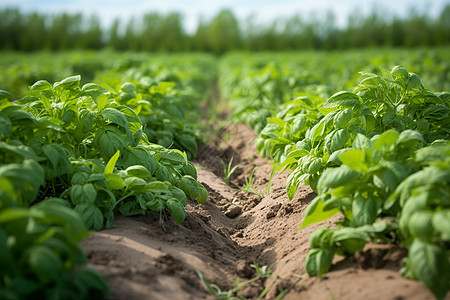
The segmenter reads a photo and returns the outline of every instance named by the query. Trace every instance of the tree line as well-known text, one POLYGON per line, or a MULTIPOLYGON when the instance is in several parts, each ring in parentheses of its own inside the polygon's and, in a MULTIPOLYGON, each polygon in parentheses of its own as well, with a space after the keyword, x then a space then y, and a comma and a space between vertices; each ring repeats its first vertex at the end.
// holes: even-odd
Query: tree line
POLYGON ((343 28, 336 25, 336 16, 330 11, 321 18, 306 18, 297 14, 287 18, 279 18, 266 25, 260 24, 251 16, 244 20, 238 20, 231 10, 223 9, 210 19, 201 19, 195 31, 191 33, 186 32, 183 23, 183 15, 177 12, 164 14, 155 12, 145 14, 138 18, 132 18, 127 21, 117 19, 107 28, 103 27, 98 16, 94 15, 87 17, 78 13, 74 14, 64 13, 50 15, 36 12, 26 13, 10 8, 0 10, 0 50, 32 51, 43 50, 92 49, 110 48, 115 50, 180 52, 185 51, 202 51, 220 54, 233 50, 265 51, 270 50, 282 51, 319 49, 324 50, 349 49, 369 47, 404 47, 437 46, 450 44, 450 5, 446 5, 437 17, 432 18, 425 13, 411 9, 407 17, 390 16, 382 11, 376 10, 366 16, 355 12, 349 16, 347 25, 343 28))

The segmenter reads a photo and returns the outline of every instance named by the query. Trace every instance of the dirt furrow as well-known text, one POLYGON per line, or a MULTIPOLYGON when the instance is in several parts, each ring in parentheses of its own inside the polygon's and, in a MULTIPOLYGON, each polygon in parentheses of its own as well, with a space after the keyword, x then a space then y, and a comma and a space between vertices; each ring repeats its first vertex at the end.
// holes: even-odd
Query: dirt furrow
POLYGON ((289 290, 283 299, 434 299, 422 283, 404 279, 398 273, 405 251, 401 247, 368 245, 366 251, 353 258, 335 258, 335 264, 330 273, 321 278, 308 278, 303 265, 309 249, 309 235, 320 226, 332 226, 339 217, 298 230, 305 209, 315 195, 308 186, 301 187, 293 200, 289 201, 285 191, 286 174, 274 176, 269 194, 265 194, 271 171, 268 161, 259 157, 253 144, 255 133, 246 125, 236 125, 226 129, 230 137, 226 142, 212 142, 200 147, 199 156, 195 163, 198 167, 198 179, 209 191, 208 200, 202 206, 190 201, 186 208, 186 220, 178 226, 168 215, 149 215, 133 217, 116 216, 115 228, 95 233, 81 244, 88 255, 90 266, 100 270, 107 278, 111 287, 110 299, 214 299, 198 276, 196 270, 200 271, 208 282, 215 284, 223 290, 229 290, 237 277, 248 279, 255 276, 254 269, 249 266, 255 262, 260 266, 272 266, 272 277, 264 281, 259 280, 237 292, 237 296, 255 299, 268 287, 265 299, 273 299, 284 290, 289 290), (233 157, 233 164, 243 167, 231 177, 230 186, 224 183, 222 165, 217 157, 227 162, 233 157), (253 168, 253 194, 241 189, 253 168))

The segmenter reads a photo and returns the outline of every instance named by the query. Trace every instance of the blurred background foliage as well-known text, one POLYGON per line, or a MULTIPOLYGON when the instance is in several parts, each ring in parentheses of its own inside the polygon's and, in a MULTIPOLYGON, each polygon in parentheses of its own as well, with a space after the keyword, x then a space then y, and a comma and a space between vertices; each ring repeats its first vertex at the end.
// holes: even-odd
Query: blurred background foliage
POLYGON ((183 26, 183 15, 177 12, 165 13, 154 12, 145 14, 138 18, 132 18, 128 21, 117 19, 107 28, 102 27, 99 17, 95 15, 86 16, 79 13, 73 14, 68 13, 48 14, 33 12, 28 13, 12 8, 0 9, 0 50, 23 51, 82 49, 90 50, 107 49, 115 50, 173 52, 192 51, 210 52, 219 55, 234 50, 262 51, 323 50, 337 50, 382 47, 425 47, 450 45, 450 4, 443 8, 439 16, 431 17, 425 12, 413 9, 404 17, 393 16, 376 8, 369 14, 363 15, 356 12, 349 15, 346 27, 337 26, 336 17, 331 11, 322 18, 309 17, 305 18, 298 14, 287 18, 278 18, 265 25, 258 24, 252 16, 240 21, 230 9, 223 9, 210 19, 201 19, 196 29, 192 32, 187 32, 183 26))

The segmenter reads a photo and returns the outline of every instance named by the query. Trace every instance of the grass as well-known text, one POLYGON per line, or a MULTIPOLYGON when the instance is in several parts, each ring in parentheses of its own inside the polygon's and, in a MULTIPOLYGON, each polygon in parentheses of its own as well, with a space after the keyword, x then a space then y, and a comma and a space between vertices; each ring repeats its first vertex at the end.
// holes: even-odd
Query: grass
POLYGON ((219 159, 223 166, 224 170, 224 176, 223 178, 226 184, 229 185, 230 185, 230 180, 231 176, 236 170, 241 169, 245 166, 236 166, 232 167, 233 157, 230 160, 227 165, 220 157, 217 156, 218 160, 219 159))

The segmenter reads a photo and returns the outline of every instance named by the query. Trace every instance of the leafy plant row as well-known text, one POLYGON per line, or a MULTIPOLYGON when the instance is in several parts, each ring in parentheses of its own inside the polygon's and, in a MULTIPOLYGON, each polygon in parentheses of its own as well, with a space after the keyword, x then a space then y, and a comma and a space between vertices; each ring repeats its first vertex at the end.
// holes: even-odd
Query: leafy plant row
POLYGON ((128 106, 138 113, 149 141, 160 144, 166 147, 180 149, 187 153, 188 158, 194 158, 197 153, 197 144, 201 139, 197 127, 200 110, 200 103, 204 101, 208 94, 215 74, 214 61, 212 56, 198 54, 158 55, 150 56, 139 54, 135 54, 125 57, 119 53, 109 52, 94 53, 90 52, 69 52, 53 55, 44 53, 31 55, 27 57, 17 54, 3 57, 0 62, 3 67, 0 73, 1 82, 0 88, 11 92, 14 98, 21 96, 23 87, 31 85, 39 79, 45 79, 50 82, 67 76, 71 74, 81 74, 84 81, 81 85, 91 81, 97 82, 112 93, 118 103, 128 106))
MULTIPOLYGON (((178 224, 183 221, 188 197, 202 204, 207 199, 207 191, 197 180, 196 168, 189 161, 186 153, 176 149, 171 150, 150 141, 148 137, 154 123, 142 121, 134 109, 157 122, 169 123, 175 117, 161 112, 184 110, 175 105, 194 101, 192 94, 175 91, 175 84, 156 80, 138 93, 134 84, 129 82, 122 84, 119 91, 105 84, 108 89, 93 83, 81 84, 81 76, 72 76, 54 84, 41 80, 32 85, 26 96, 12 103, 8 92, 0 91, 0 236, 1 268, 0 294, 7 298, 99 299, 108 289, 106 282, 95 272, 81 267, 87 260, 77 243, 88 235, 88 229, 95 230, 112 227, 115 213, 120 213, 127 216, 152 212, 161 213, 170 212, 178 224), (133 96, 123 97, 127 93, 133 96)), ((180 144, 190 151, 190 157, 196 154, 197 141, 189 135, 180 144)))
POLYGON ((338 92, 325 101, 318 97, 312 99, 303 97, 287 104, 279 118, 268 118, 269 125, 261 132, 260 150, 265 151, 278 162, 276 170, 292 169, 287 181, 287 192, 291 200, 299 184, 308 183, 318 194, 306 211, 302 227, 326 219, 339 212, 345 216, 337 229, 322 228, 314 233, 310 241, 311 249, 306 261, 306 271, 313 276, 321 276, 329 270, 334 254, 351 255, 361 250, 368 241, 400 243, 409 249, 409 255, 401 272, 404 276, 423 281, 439 300, 444 298, 450 286, 449 244, 448 217, 450 206, 448 199, 450 188, 450 144, 447 140, 450 132, 450 93, 434 93, 424 88, 419 77, 400 66, 395 66, 390 73, 382 68, 382 76, 369 73, 352 92, 338 92))
POLYGON ((312 276, 321 276, 329 270, 334 255, 351 255, 361 250, 368 241, 400 243, 409 249, 409 255, 401 272, 404 276, 423 281, 439 300, 444 298, 450 286, 449 243, 449 228, 450 154, 450 143, 448 139, 450 131, 450 93, 434 93, 425 89, 419 76, 398 65, 390 72, 381 68, 382 74, 363 73, 364 79, 351 92, 345 91, 336 93, 326 100, 316 95, 302 95, 294 100, 282 104, 276 116, 267 118, 266 124, 260 132, 256 145, 262 155, 271 157, 274 161, 274 171, 292 170, 287 179, 287 194, 292 199, 299 185, 303 183, 309 184, 318 194, 306 211, 302 227, 327 219, 339 212, 345 217, 336 229, 322 228, 313 234, 310 241, 311 249, 306 262, 306 270, 312 276))

